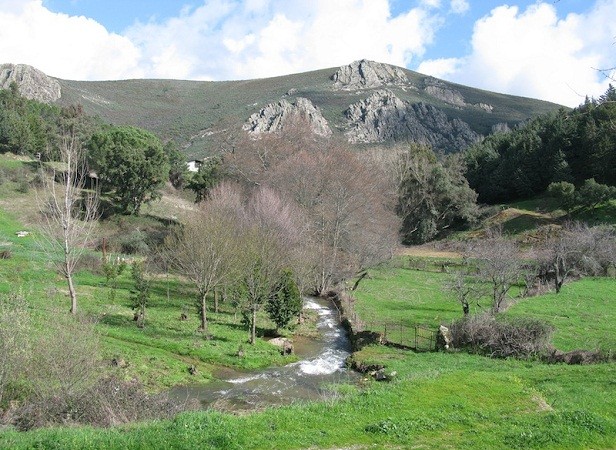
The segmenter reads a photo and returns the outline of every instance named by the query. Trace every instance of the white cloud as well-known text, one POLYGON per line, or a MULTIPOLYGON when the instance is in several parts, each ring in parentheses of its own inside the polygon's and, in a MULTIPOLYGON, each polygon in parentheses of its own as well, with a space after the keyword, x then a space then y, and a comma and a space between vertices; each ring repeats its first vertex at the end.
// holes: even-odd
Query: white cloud
POLYGON ((0 0, 0 54, 3 62, 21 63, 30 64, 53 76, 72 79, 110 79, 139 77, 143 76, 143 72, 137 65, 139 50, 127 38, 109 32, 102 26, 93 20, 85 18, 52 13, 42 5, 42 0, 0 0))
POLYGON ((70 79, 117 79, 124 78, 241 79, 279 75, 342 65, 363 58, 404 66, 422 56, 442 23, 441 0, 424 0, 419 6, 392 16, 389 0, 316 0, 297 2, 285 0, 205 0, 197 7, 183 7, 176 16, 160 22, 154 18, 145 23, 136 23, 120 35, 108 32, 102 25, 91 19, 52 12, 45 8, 42 0, 0 0, 0 62, 28 63, 53 76, 70 79))
POLYGON ((418 70, 458 82, 497 91, 544 99, 574 107, 582 102, 585 95, 599 96, 607 87, 607 81, 595 68, 613 67, 616 60, 616 48, 614 44, 616 33, 616 23, 613 19, 613 12, 616 8, 616 0, 599 0, 588 14, 570 14, 564 18, 558 18, 554 6, 544 3, 535 4, 521 12, 517 7, 501 6, 493 9, 490 14, 476 22, 473 33, 471 54, 464 58, 422 62, 418 70))
POLYGON ((448 78, 452 74, 456 73, 461 63, 461 60, 457 58, 440 58, 438 59, 422 61, 417 70, 419 73, 430 75, 437 78, 448 78))
POLYGON ((427 7, 432 8, 440 8, 441 6, 441 0, 421 0, 421 4, 427 7))
POLYGON ((404 66, 424 53, 441 23, 437 15, 420 6, 392 17, 388 0, 315 0, 308 2, 289 2, 285 0, 251 0, 242 3, 230 0, 206 0, 200 8, 163 23, 136 24, 125 33, 142 51, 147 73, 151 76, 170 74, 177 78, 227 79, 265 77, 347 64, 357 59, 367 58, 404 66), (164 59, 153 60, 165 52, 171 42, 175 45, 177 58, 185 60, 175 67, 167 65, 164 59))
POLYGON ((463 14, 467 12, 470 8, 468 1, 464 0, 451 0, 451 4, 450 5, 451 11, 455 14, 463 14))

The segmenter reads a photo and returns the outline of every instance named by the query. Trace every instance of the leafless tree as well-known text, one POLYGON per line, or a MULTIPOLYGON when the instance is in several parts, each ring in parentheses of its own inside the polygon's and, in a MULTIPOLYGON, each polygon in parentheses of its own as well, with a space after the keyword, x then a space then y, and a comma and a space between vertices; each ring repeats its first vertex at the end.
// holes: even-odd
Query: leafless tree
POLYGON ((324 149, 299 152, 286 160, 271 177, 271 183, 281 191, 292 197, 304 212, 309 221, 311 240, 317 252, 317 276, 315 286, 317 293, 324 294, 337 282, 352 275, 358 271, 390 256, 396 241, 398 222, 393 211, 387 208, 387 191, 377 170, 366 165, 353 152, 335 146, 324 149))
POLYGON ((238 225, 242 220, 242 207, 241 192, 238 186, 223 183, 212 191, 207 201, 202 203, 198 213, 190 216, 183 226, 178 229, 176 234, 168 239, 166 243, 166 252, 171 266, 178 272, 190 279, 198 291, 198 302, 201 321, 200 330, 208 337, 207 306, 207 298, 214 290, 232 277, 236 270, 240 230, 238 225))
POLYGON ((558 294, 567 279, 574 275, 601 275, 606 273, 609 267, 616 265, 616 235, 612 229, 599 227, 590 227, 585 224, 576 222, 566 224, 558 235, 545 243, 543 257, 544 276, 553 277, 555 290, 558 294))
POLYGON ((461 272, 456 272, 453 277, 445 286, 446 290, 454 294, 455 299, 461 304, 464 316, 468 316, 470 312, 470 306, 474 301, 479 307, 479 300, 485 293, 485 289, 482 289, 478 284, 471 281, 467 275, 461 272))
POLYGON ((300 268, 299 273, 301 274, 301 262, 303 240, 306 227, 299 211, 293 204, 286 201, 271 188, 259 188, 250 199, 247 208, 247 219, 244 223, 242 234, 242 274, 241 278, 245 297, 243 305, 243 309, 250 326, 250 343, 254 344, 256 337, 256 327, 257 313, 261 309, 280 280, 283 270, 288 268, 295 269, 300 268))
POLYGON ((347 149, 346 145, 334 139, 325 139, 308 132, 309 128, 299 122, 293 126, 285 126, 285 132, 265 134, 257 139, 247 138, 239 144, 233 153, 224 155, 227 172, 235 175, 237 179, 250 186, 270 186, 283 196, 298 205, 310 232, 303 247, 305 258, 300 270, 306 270, 306 275, 312 274, 314 291, 320 294, 327 292, 333 285, 361 269, 390 256, 397 241, 398 220, 395 215, 393 197, 380 166, 372 165, 370 161, 347 149))
POLYGON ((50 260, 56 262, 57 271, 66 278, 71 302, 71 314, 77 314, 77 297, 73 277, 76 266, 92 237, 99 216, 98 211, 99 199, 98 190, 85 190, 88 174, 84 149, 73 128, 68 127, 64 130, 60 140, 60 170, 52 169, 52 176, 44 176, 43 188, 37 194, 42 220, 41 234, 43 247, 48 254, 50 260), (58 261, 56 254, 62 254, 62 258, 58 261))
POLYGON ((493 313, 499 313, 505 306, 505 301, 512 286, 523 278, 523 266, 518 247, 514 241, 505 237, 500 230, 490 231, 488 236, 469 244, 464 256, 473 259, 477 265, 477 272, 478 278, 489 285, 493 313))

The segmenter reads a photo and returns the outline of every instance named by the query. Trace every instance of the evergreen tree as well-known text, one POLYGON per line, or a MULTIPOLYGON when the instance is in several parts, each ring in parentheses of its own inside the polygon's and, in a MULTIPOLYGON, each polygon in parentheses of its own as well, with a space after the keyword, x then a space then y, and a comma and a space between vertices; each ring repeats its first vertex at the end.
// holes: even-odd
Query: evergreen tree
POLYGON ((131 293, 132 306, 135 311, 135 320, 137 321, 137 325, 141 328, 145 326, 145 320, 146 308, 150 299, 150 283, 146 276, 144 264, 142 261, 136 261, 132 263, 131 270, 131 274, 134 284, 131 293))
POLYGON ((300 292, 294 279, 292 272, 289 270, 284 270, 279 281, 270 294, 265 308, 270 318, 276 325, 278 329, 286 327, 293 318, 299 317, 303 304, 300 292))
POLYGON ((138 128, 127 126, 120 127, 110 127, 92 136, 89 144, 91 165, 98 175, 102 192, 108 195, 115 203, 120 211, 127 214, 139 214, 142 204, 160 197, 160 189, 168 178, 169 166, 167 157, 158 138, 149 132, 138 128))

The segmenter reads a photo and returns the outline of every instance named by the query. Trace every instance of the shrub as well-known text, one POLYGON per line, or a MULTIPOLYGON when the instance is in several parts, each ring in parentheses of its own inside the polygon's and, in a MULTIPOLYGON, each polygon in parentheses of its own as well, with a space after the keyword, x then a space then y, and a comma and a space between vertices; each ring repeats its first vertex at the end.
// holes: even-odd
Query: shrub
POLYGON ((120 245, 120 249, 121 253, 128 254, 145 254, 149 251, 149 247, 147 242, 148 238, 147 234, 140 230, 135 230, 127 234, 119 237, 118 242, 120 245))
POLYGON ((76 266, 75 271, 77 272, 83 270, 99 275, 103 274, 103 265, 100 256, 92 253, 84 253, 80 258, 76 266))
POLYGON ((471 351, 496 357, 507 358, 505 357, 527 358, 545 352, 549 349, 549 345, 553 328, 549 325, 539 320, 528 318, 513 318, 498 320, 491 314, 483 314, 465 317, 452 323, 450 329, 454 347, 471 349, 471 351))
POLYGON ((107 427, 137 421, 153 419, 169 418, 187 408, 187 406, 177 401, 173 401, 166 395, 150 395, 145 392, 141 384, 135 380, 129 381, 122 381, 113 376, 99 379, 91 388, 74 392, 67 396, 50 396, 42 398, 36 398, 26 403, 15 412, 13 423, 20 430, 24 431, 39 427, 57 425, 84 424, 101 427, 107 427))

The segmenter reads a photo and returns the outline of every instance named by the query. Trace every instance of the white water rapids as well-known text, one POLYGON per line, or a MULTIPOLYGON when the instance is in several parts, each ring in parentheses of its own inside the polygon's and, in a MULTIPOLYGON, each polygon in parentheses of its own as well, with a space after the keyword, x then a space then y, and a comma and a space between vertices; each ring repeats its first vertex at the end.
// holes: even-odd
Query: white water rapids
POLYGON ((323 398, 329 394, 322 388, 324 384, 342 382, 352 379, 356 375, 344 368, 344 361, 350 353, 350 346, 346 333, 337 320, 337 313, 330 302, 314 298, 304 298, 304 308, 316 311, 318 316, 317 327, 321 337, 302 346, 302 360, 282 367, 268 369, 211 383, 203 386, 187 386, 174 388, 171 393, 175 397, 197 398, 203 406, 220 405, 227 409, 250 409, 266 405, 291 403, 296 400, 303 400, 323 398))

